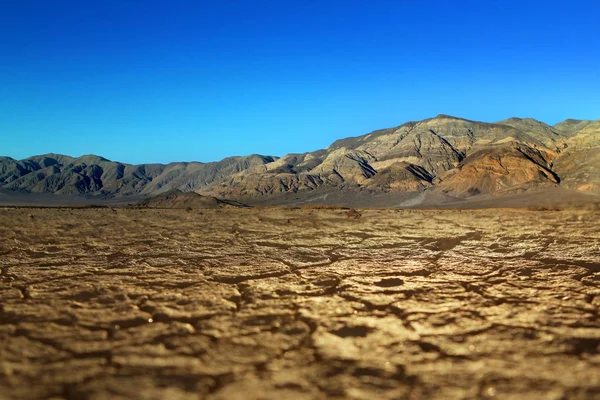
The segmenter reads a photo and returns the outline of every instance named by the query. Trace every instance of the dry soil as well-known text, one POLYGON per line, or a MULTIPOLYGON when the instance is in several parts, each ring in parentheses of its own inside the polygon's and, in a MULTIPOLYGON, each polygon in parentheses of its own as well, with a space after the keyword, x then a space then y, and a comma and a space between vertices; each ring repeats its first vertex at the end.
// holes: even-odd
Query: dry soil
POLYGON ((482 399, 591 399, 600 397, 600 215, 597 211, 459 210, 361 210, 355 213, 333 209, 230 209, 201 211, 112 209, 0 209, 0 399, 200 399, 307 399, 318 398, 383 399, 482 399))

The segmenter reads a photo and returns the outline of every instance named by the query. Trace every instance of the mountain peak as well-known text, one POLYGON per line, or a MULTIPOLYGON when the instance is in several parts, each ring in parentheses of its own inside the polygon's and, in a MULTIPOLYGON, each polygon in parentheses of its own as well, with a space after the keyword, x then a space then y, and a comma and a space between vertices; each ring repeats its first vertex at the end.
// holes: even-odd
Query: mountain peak
POLYGON ((463 119, 461 118, 460 118, 445 114, 439 114, 433 119, 463 119))
POLYGON ((507 119, 498 122, 498 123, 509 122, 522 122, 520 121, 526 122, 530 122, 543 123, 533 118, 527 117, 523 118, 519 117, 512 117, 507 119))
POLYGON ((471 120, 454 116, 446 114, 439 114, 435 117, 424 121, 446 120, 459 121, 460 121, 472 123, 477 121, 475 121, 471 120))
POLYGON ((100 156, 93 154, 86 154, 76 158, 78 159, 75 159, 79 161, 96 162, 111 162, 111 160, 109 160, 101 156, 100 156))

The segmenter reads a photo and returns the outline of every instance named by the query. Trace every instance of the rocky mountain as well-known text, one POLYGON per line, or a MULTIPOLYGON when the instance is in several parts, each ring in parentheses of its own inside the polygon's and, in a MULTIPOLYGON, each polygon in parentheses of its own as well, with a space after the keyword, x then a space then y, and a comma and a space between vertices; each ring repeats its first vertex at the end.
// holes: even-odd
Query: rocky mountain
POLYGON ((110 161, 101 157, 89 155, 76 158, 53 154, 47 154, 20 160, 4 157, 0 158, 0 189, 36 193, 52 193, 64 195, 83 194, 109 197, 114 196, 127 196, 162 193, 175 189, 186 191, 194 190, 244 170, 275 161, 274 157, 254 155, 243 157, 230 157, 217 162, 208 163, 190 162, 178 162, 167 164, 152 164, 132 165, 110 161))
POLYGON ((202 188, 200 192, 227 197, 244 198, 285 193, 317 192, 327 187, 374 192, 418 192, 426 190, 461 197, 467 197, 479 194, 501 195, 562 184, 578 190, 598 190, 599 153, 600 121, 579 121, 569 120, 552 127, 536 120, 513 118, 495 123, 484 123, 440 115, 434 118, 416 122, 409 122, 394 128, 375 131, 362 136, 338 140, 326 149, 310 153, 287 155, 271 163, 239 172, 215 184, 202 188))
POLYGON ((553 126, 531 119, 512 118, 494 123, 478 122, 444 115, 433 118, 404 124, 397 127, 375 131, 365 135, 338 140, 325 149, 301 154, 289 154, 280 158, 256 155, 229 158, 213 163, 184 163, 129 165, 90 155, 77 158, 52 154, 17 160, 5 157, 0 158, 0 190, 65 194, 84 194, 111 197, 159 194, 173 190, 194 191, 203 195, 249 202, 265 202, 276 198, 317 199, 339 191, 366 197, 387 194, 427 193, 454 198, 465 198, 477 195, 506 195, 558 186, 593 193, 600 193, 600 121, 567 120, 553 126))

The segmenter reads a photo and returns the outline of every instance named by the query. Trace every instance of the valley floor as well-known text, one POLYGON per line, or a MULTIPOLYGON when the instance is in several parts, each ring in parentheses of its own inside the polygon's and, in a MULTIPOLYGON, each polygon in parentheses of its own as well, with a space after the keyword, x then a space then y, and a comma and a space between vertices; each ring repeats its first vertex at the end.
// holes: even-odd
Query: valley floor
POLYGON ((348 210, 305 207, 297 210, 272 208, 196 210, 88 209, 0 209, 0 399, 247 399, 251 398, 284 399, 340 398, 361 399, 592 399, 600 396, 600 212, 587 210, 539 211, 490 209, 486 210, 348 210))

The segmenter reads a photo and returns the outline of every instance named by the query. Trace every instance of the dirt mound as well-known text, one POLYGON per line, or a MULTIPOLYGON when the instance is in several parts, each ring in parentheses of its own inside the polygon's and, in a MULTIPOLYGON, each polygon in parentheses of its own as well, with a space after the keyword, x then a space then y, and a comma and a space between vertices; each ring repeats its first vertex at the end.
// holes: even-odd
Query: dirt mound
POLYGON ((243 207, 244 205, 240 203, 220 199, 210 196, 204 196, 194 192, 182 192, 181 190, 175 189, 141 201, 136 204, 137 207, 175 209, 210 209, 226 207, 243 207))

